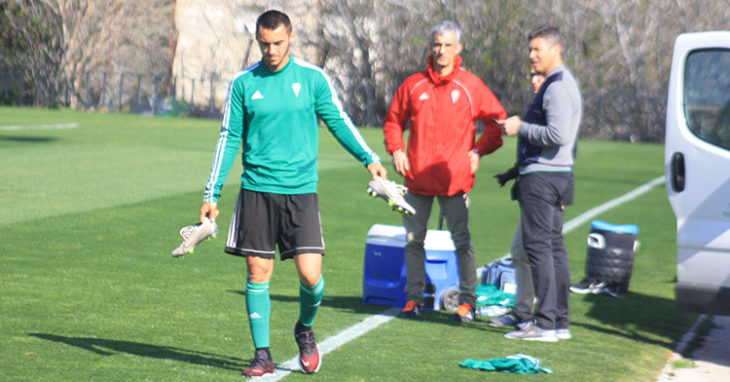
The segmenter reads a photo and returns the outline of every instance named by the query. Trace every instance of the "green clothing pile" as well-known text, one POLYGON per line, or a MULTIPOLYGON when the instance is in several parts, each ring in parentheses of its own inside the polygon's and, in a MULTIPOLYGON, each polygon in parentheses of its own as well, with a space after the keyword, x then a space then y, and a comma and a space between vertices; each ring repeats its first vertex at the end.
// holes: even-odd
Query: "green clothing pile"
POLYGON ((498 371, 508 373, 531 374, 548 373, 552 373, 552 369, 540 365, 540 359, 524 354, 516 354, 501 358, 494 358, 487 360, 478 360, 468 359, 458 364, 462 367, 488 371, 498 371))
POLYGON ((484 306, 501 305, 506 307, 510 307, 514 305, 514 301, 515 295, 511 293, 505 293, 493 284, 488 283, 486 284, 477 285, 476 290, 477 300, 476 302, 478 307, 484 306))

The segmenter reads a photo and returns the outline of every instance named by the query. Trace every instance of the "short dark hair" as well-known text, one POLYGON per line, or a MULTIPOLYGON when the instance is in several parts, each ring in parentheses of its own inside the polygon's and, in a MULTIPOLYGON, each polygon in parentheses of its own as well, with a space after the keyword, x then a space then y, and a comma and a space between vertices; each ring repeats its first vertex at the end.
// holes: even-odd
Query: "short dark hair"
POLYGON ((286 28, 288 33, 292 33, 292 25, 290 20, 288 16, 280 11, 274 10, 269 10, 260 15, 257 19, 256 24, 256 31, 257 35, 260 28, 271 30, 277 29, 278 27, 282 25, 286 28))
POLYGON ((550 25, 544 25, 535 29, 528 34, 528 41, 531 41, 536 38, 543 38, 548 41, 551 45, 558 44, 562 45, 559 31, 558 27, 550 25))

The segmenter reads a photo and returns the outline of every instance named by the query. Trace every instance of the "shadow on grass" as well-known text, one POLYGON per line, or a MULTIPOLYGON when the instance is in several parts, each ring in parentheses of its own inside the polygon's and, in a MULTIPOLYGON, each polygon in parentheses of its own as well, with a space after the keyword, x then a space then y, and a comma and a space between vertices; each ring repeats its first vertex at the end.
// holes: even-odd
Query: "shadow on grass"
MULTIPOLYGON (((336 309, 353 313, 374 314, 382 313, 384 311, 394 307, 393 306, 369 304, 363 302, 362 297, 356 296, 332 296, 325 294, 321 305, 336 309)), ((281 302, 294 303, 298 304, 300 300, 298 296, 280 295, 272 295, 270 297, 272 301, 277 301, 281 302)), ((239 290, 229 290, 229 292, 245 296, 245 291, 239 290)), ((430 310, 426 310, 427 315, 430 314, 436 314, 430 310)), ((441 313, 445 312, 437 312, 441 313)))
POLYGON ((586 316, 606 325, 604 326, 594 325, 585 323, 573 322, 574 326, 581 326, 596 331, 627 338, 649 344, 662 346, 672 349, 686 331, 696 319, 696 315, 679 312, 676 307, 674 300, 634 292, 630 292, 626 295, 618 297, 590 294, 585 296, 585 302, 592 304, 586 316))
POLYGON ((248 366, 251 360, 244 360, 234 357, 227 357, 215 354, 205 353, 186 349, 127 341, 86 337, 71 337, 42 333, 31 333, 27 335, 46 340, 62 343, 80 348, 101 355, 110 356, 120 352, 138 356, 160 359, 166 359, 232 370, 240 370, 248 366))
MULTIPOLYGON (((325 295, 321 305, 345 312, 361 314, 382 314, 391 315, 387 311, 395 307, 392 306, 369 304, 363 302, 362 298, 358 296, 331 296, 325 295)), ((454 312, 442 311, 424 310, 424 314, 418 321, 441 323, 456 326, 462 326, 471 327, 482 330, 484 326, 484 321, 474 321, 467 323, 458 322, 450 319, 454 312)), ((271 300, 282 302, 299 304, 299 296, 275 295, 271 295, 271 300)), ((245 296, 245 291, 237 290, 229 290, 229 292, 245 296)), ((399 311, 401 307, 396 307, 399 311)))
POLYGON ((57 138, 53 137, 46 137, 24 136, 10 136, 0 135, 0 141, 14 142, 25 143, 47 143, 52 142, 58 140, 57 138))
MULTIPOLYGON (((392 307, 382 305, 377 305, 367 304, 363 302, 361 297, 353 296, 330 296, 326 294, 323 298, 322 306, 324 306, 354 313, 375 314, 382 312, 392 307)), ((272 301, 274 301, 299 304, 300 301, 298 296, 272 294, 270 297, 272 301)), ((230 293, 234 293, 245 297, 245 291, 241 290, 229 290, 230 293)))

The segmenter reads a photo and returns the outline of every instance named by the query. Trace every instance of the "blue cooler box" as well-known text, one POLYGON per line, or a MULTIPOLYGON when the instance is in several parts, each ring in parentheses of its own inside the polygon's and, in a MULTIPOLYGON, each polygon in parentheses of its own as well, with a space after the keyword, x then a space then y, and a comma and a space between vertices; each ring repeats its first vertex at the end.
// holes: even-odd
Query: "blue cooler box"
MULTIPOLYGON (((404 227, 378 224, 374 224, 368 232, 365 247, 363 285, 363 301, 372 304, 400 307, 405 306, 406 300, 405 290, 406 278, 404 255, 404 250, 406 242, 404 227)), ((458 270, 457 266, 455 248, 449 232, 441 230, 428 230, 424 245, 426 253, 425 267, 427 278, 427 285, 424 294, 424 308, 437 310, 441 309, 441 296, 449 289, 458 289, 458 270)))

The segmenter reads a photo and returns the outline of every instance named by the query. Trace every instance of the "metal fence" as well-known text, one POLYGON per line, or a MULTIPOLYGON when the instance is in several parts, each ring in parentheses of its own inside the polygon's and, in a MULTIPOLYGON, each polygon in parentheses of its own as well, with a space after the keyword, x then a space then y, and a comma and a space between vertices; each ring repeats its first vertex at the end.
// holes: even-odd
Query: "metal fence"
MULTIPOLYGON (((89 72, 80 78, 75 79, 56 89, 51 89, 50 104, 42 106, 69 106, 85 110, 95 110, 109 112, 125 112, 150 115, 167 115, 190 116, 218 119, 222 115, 228 83, 216 77, 202 78, 136 73, 89 72)), ((620 89, 604 89, 599 93, 583 92, 584 110, 581 137, 588 138, 613 140, 663 142, 666 96, 638 94, 620 89)), ((19 69, 0 68, 0 104, 28 106, 37 104, 30 89, 27 72, 19 69)), ((383 114, 382 107, 375 110, 367 106, 384 102, 367 98, 366 93, 350 89, 339 89, 344 104, 357 124, 379 125, 376 121, 383 121, 383 114)), ((510 114, 521 114, 532 97, 532 93, 525 90, 515 91, 492 89, 510 114)))
MULTIPOLYGON (((125 112, 150 115, 168 115, 193 116, 207 118, 220 118, 228 82, 213 77, 207 78, 199 78, 153 74, 131 73, 87 72, 83 77, 68 81, 58 81, 61 89, 51 89, 50 102, 47 106, 69 106, 85 110, 96 110, 110 112, 125 112)), ((0 68, 0 104, 27 106, 38 105, 29 85, 28 72, 15 68, 0 68)))
POLYGON ((159 115, 188 115, 209 118, 220 118, 223 102, 215 94, 224 93, 226 88, 226 83, 215 78, 195 78, 175 76, 128 73, 111 74, 106 72, 89 72, 76 93, 79 99, 79 107, 88 110, 103 110, 113 112, 128 112, 140 114, 159 115))

